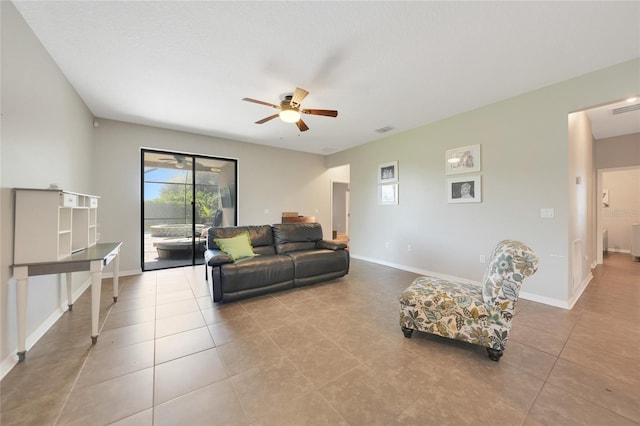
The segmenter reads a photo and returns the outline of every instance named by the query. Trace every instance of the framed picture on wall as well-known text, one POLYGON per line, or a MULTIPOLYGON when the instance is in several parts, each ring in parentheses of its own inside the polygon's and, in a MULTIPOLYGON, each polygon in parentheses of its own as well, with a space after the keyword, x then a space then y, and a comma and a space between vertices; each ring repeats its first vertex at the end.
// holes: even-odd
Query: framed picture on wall
POLYGON ((474 172, 477 172, 481 170, 481 159, 480 144, 476 144, 453 149, 446 151, 446 175, 474 172))
POLYGON ((378 205, 398 205, 398 184, 385 184, 383 185, 378 185, 378 205))
POLYGON ((398 182, 398 164, 397 160, 392 162, 384 163, 378 165, 378 183, 383 183, 398 182))
POLYGON ((468 203, 481 202, 482 199, 481 194, 481 176, 469 176, 447 179, 447 185, 448 203, 468 203))

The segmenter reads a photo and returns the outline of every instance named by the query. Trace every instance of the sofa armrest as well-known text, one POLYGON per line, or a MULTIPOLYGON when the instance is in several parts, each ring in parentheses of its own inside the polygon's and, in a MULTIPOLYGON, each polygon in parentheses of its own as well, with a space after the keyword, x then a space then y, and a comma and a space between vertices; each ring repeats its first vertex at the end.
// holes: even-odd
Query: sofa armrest
POLYGON ((347 245, 343 243, 338 243, 334 241, 324 240, 319 240, 321 241, 317 241, 316 247, 322 249, 326 249, 335 251, 338 250, 343 250, 347 248, 347 245))
POLYGON ((207 249, 204 254, 206 263, 209 267, 214 267, 229 263, 233 263, 235 261, 231 257, 222 251, 218 249, 207 249))

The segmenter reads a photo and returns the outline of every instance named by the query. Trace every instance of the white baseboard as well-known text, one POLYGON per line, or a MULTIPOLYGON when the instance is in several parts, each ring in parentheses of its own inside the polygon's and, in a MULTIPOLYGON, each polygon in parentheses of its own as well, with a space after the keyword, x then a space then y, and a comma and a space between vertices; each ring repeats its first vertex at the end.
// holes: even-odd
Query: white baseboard
MULTIPOLYGON (((426 275, 451 281, 457 281, 477 285, 481 285, 480 282, 458 277, 421 269, 399 264, 384 261, 377 259, 360 256, 351 254, 351 258, 362 260, 411 272, 423 275, 426 275)), ((518 296, 523 299, 565 309, 571 309, 577 298, 571 303, 558 299, 541 296, 521 291, 518 296)), ((580 295, 586 286, 586 283, 581 286, 580 295)), ((592 277, 591 273, 586 281, 587 285, 592 277)))
MULTIPOLYGON (((25 347, 28 352, 38 341, 55 323, 64 313, 68 311, 68 306, 65 300, 51 316, 41 323, 39 327, 26 337, 25 347)), ((0 363, 0 380, 18 363, 17 346, 0 363)), ((72 300, 74 302, 91 286, 91 277, 72 293, 72 300)), ((141 269, 127 271, 120 271, 118 277, 138 275, 142 274, 141 269)), ((113 278, 113 272, 104 272, 102 278, 113 278)))
POLYGON ((521 291, 519 294, 519 297, 525 300, 531 301, 539 303, 564 309, 569 310, 571 309, 568 302, 559 299, 551 298, 530 293, 521 291))
POLYGON ((588 286, 593 278, 593 276, 591 272, 590 272, 580 285, 579 287, 570 298, 568 304, 568 308, 566 309, 572 309, 576 302, 578 301, 582 294, 588 286))
MULTIPOLYGON (((140 275, 143 273, 141 269, 135 269, 137 270, 124 271, 120 271, 119 273, 119 277, 128 276, 140 275)), ((102 276, 104 277, 102 278, 112 278, 113 276, 113 272, 104 272, 102 276)))
MULTIPOLYGON (((30 334, 26 336, 25 347, 28 352, 39 340, 55 323, 64 313, 68 311, 68 305, 66 299, 57 309, 30 334)), ((17 348, 16 346, 0 363, 0 380, 18 363, 17 348)), ((77 289, 72 293, 72 301, 74 302, 88 289, 91 284, 91 279, 89 278, 77 289)))
POLYGON ((630 249, 612 248, 608 248, 608 251, 611 252, 623 253, 630 254, 631 252, 631 250, 630 249))
POLYGON ((377 259, 360 256, 351 254, 351 258, 357 259, 398 269, 423 275, 431 276, 433 277, 451 281, 456 281, 476 285, 480 285, 480 282, 467 279, 459 277, 448 275, 436 272, 413 267, 399 264, 392 263, 377 259))

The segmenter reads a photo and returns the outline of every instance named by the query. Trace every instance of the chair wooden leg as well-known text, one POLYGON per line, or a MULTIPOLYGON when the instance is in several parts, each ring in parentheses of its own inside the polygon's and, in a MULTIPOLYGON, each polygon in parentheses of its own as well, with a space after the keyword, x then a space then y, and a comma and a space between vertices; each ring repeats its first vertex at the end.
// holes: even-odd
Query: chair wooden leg
POLYGON ((498 362, 503 355, 503 351, 502 350, 498 350, 491 348, 487 347, 486 350, 487 348, 488 355, 491 360, 498 362))
POLYGON ((403 333, 405 338, 411 338, 412 334, 414 330, 405 327, 401 327, 403 333))

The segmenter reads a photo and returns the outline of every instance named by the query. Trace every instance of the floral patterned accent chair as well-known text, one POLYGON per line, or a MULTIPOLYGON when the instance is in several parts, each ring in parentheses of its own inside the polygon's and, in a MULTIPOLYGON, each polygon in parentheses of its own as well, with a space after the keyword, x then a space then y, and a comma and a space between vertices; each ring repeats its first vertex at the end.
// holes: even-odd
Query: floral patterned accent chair
POLYGON ((414 330, 425 332, 486 347, 490 360, 499 361, 507 343, 520 288, 524 278, 534 274, 538 266, 538 258, 532 250, 522 242, 511 240, 505 240, 498 243, 492 254, 481 286, 468 283, 456 282, 425 276, 417 278, 400 296, 400 325, 405 337, 410 338, 414 330))

